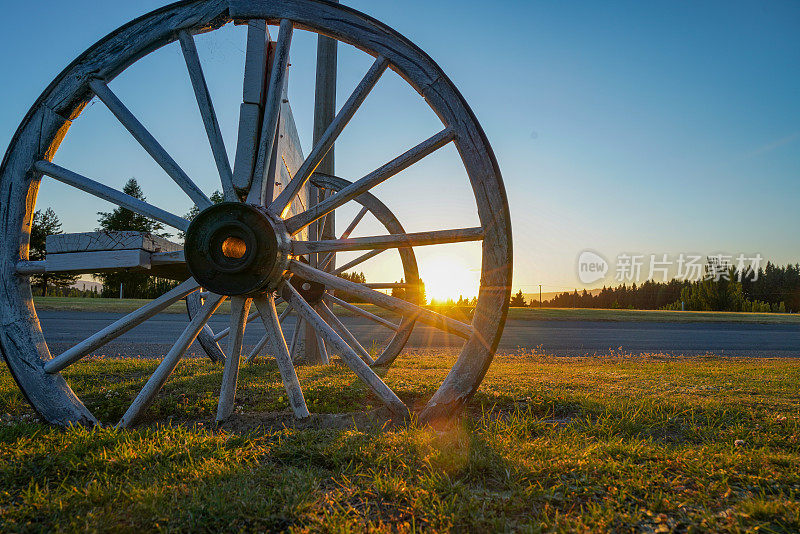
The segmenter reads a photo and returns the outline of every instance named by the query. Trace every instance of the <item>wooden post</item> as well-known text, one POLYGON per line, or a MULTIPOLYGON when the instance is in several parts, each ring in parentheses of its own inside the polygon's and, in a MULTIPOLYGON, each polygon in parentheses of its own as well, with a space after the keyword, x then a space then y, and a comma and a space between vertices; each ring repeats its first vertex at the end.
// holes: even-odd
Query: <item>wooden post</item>
MULTIPOLYGON (((314 124, 314 144, 316 145, 336 115, 336 100, 338 49, 338 42, 334 39, 320 35, 318 40, 314 124)), ((323 364, 325 359, 318 345, 317 332, 311 324, 305 321, 305 347, 304 362, 315 365, 323 364)), ((308 226, 309 240, 328 239, 335 239, 335 224, 334 215, 332 211, 328 216, 308 226)), ((335 163, 334 148, 331 148, 316 170, 329 175, 335 175, 335 163)), ((312 185, 309 197, 309 205, 315 205, 325 199, 325 193, 321 190, 315 190, 312 185)), ((323 255, 311 254, 309 258, 312 266, 317 267, 323 255)), ((335 268, 335 259, 330 262, 326 270, 332 272, 335 268)))

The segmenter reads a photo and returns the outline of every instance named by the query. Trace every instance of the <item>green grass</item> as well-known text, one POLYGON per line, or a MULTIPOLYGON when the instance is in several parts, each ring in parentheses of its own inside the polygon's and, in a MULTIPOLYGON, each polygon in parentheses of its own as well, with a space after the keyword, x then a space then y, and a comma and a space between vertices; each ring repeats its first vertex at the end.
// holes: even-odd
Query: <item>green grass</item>
MULTIPOLYGON (((274 364, 265 361, 242 369, 236 423, 217 430, 211 424, 222 371, 204 360, 183 361, 137 431, 52 428, 37 422, 4 368, 0 376, 0 482, 0 531, 247 531, 286 530, 298 532, 429 531, 580 531, 667 532, 672 531, 797 532, 800 520, 800 359, 667 358, 656 355, 558 358, 533 353, 499 354, 462 422, 440 431, 413 425, 385 428, 336 424, 304 429, 287 427, 286 400, 274 364), (280 415, 263 416, 262 411, 283 411, 280 415)), ((68 381, 106 421, 115 421, 156 364, 148 361, 107 360, 82 362, 69 370, 68 381)), ((345 368, 300 368, 298 371, 314 412, 354 412, 375 406, 375 401, 345 368)), ((418 404, 431 394, 453 363, 456 353, 409 351, 384 378, 407 403, 418 404)))
MULTIPOLYGON (((510 308, 508 319, 537 321, 560 320, 676 322, 680 323, 701 322, 721 322, 779 324, 800 324, 800 314, 750 313, 630 310, 579 309, 558 308, 510 308)), ((132 299, 102 299, 47 297, 34 297, 36 309, 40 311, 65 311, 119 313, 129 313, 150 302, 146 300, 132 299)), ((382 317, 395 317, 394 315, 376 306, 367 304, 358 304, 364 309, 382 317)), ((165 313, 186 313, 185 303, 181 301, 166 309, 165 313)), ((336 315, 353 316, 352 312, 335 306, 336 315)), ((230 314, 230 305, 226 300, 218 313, 230 314)), ((463 313, 456 312, 455 317, 465 321, 463 313)), ((445 310, 433 308, 440 312, 445 310)))

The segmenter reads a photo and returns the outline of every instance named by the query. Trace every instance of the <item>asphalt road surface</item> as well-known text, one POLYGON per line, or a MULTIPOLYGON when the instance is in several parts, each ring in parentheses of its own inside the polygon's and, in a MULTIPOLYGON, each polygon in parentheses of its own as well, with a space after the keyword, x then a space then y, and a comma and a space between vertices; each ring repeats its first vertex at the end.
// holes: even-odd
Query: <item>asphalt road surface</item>
MULTIPOLYGON (((800 325, 780 325, 725 323, 689 323, 508 320, 500 346, 500 351, 513 351, 519 349, 539 349, 552 355, 572 355, 603 354, 615 349, 633 353, 647 352, 674 355, 694 355, 710 353, 723 356, 756 357, 800 357, 800 325)), ((162 357, 188 323, 186 316, 178 314, 160 314, 99 350, 95 355, 115 356, 122 355, 148 357, 162 357)), ((39 315, 51 352, 58 353, 84 339, 119 318, 122 314, 43 311, 39 315)), ((464 340, 418 324, 407 346, 411 348, 460 348, 464 340)), ((365 347, 383 343, 389 338, 390 330, 361 318, 342 317, 343 321, 365 347)), ((259 321, 255 321, 247 327, 245 339, 246 347, 254 347, 265 331, 259 321)), ((213 317, 209 325, 217 332, 227 327, 228 316, 213 317)), ((288 341, 294 326, 294 314, 284 322, 288 341)), ((202 349, 196 344, 190 348, 188 355, 202 355, 202 349)))

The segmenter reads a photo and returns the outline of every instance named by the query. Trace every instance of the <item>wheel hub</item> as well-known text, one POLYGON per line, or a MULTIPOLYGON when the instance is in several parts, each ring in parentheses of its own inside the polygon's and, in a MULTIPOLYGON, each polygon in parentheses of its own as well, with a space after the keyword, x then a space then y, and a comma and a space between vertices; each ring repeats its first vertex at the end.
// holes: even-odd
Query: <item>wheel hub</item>
MULTIPOLYGON (((326 287, 324 284, 317 282, 308 280, 293 274, 289 282, 306 301, 313 306, 317 304, 322 300, 326 291, 326 287)), ((301 260, 305 263, 309 263, 307 261, 301 260)))
POLYGON ((194 219, 186 232, 185 247, 185 257, 189 271, 201 286, 217 294, 231 296, 245 295, 276 289, 288 265, 290 239, 281 220, 272 217, 266 210, 247 204, 226 202, 207 208, 194 219))

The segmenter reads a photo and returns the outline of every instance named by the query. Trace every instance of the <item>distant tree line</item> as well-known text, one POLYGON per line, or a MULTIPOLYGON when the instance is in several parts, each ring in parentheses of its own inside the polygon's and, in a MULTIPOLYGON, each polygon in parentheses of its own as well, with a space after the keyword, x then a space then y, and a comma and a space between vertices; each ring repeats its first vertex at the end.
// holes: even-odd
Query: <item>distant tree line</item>
MULTIPOLYGON (((741 273, 731 268, 723 276, 707 277, 703 280, 694 282, 675 280, 664 282, 647 281, 641 284, 623 285, 612 287, 603 287, 600 292, 593 294, 585 290, 561 293, 552 299, 543 301, 543 306, 569 308, 638 309, 656 310, 660 309, 704 311, 728 311, 794 313, 800 312, 800 264, 790 264, 782 267, 769 262, 755 273, 751 271, 741 273)), ((524 298, 521 291, 512 298, 511 305, 517 307, 524 298)), ((539 307, 539 300, 530 300, 529 306, 539 307)), ((709 265, 705 270, 710 271, 714 267, 709 265)))

